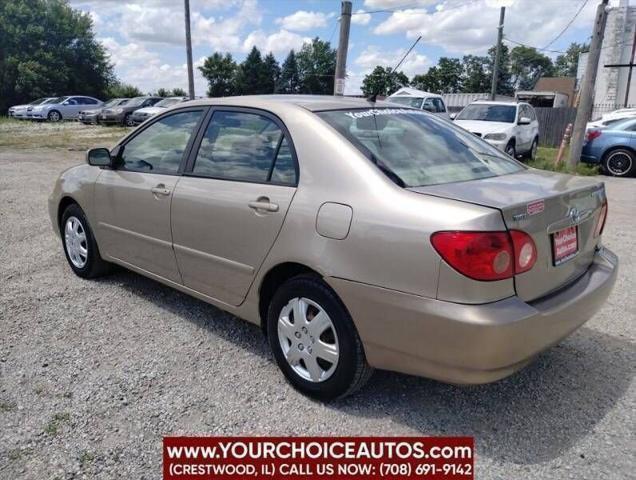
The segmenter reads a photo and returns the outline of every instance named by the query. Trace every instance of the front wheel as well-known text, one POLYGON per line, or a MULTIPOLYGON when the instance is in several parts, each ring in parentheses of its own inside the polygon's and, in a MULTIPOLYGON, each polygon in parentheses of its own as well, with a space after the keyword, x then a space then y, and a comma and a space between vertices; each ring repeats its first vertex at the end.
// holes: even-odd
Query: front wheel
POLYGON ((133 127, 134 125, 133 119, 131 114, 126 114, 126 116, 124 118, 124 125, 128 127, 133 127))
POLYGON ((59 122, 62 118, 61 114, 58 111, 54 110, 52 111, 50 111, 47 116, 48 121, 53 122, 59 122))
POLYGON ((504 152, 513 158, 516 158, 516 152, 514 143, 510 142, 506 147, 504 152))
POLYGON ((83 211, 77 204, 72 204, 66 208, 62 216, 60 227, 65 255, 70 266, 74 273, 83 278, 95 278, 108 272, 110 265, 101 258, 96 242, 89 224, 83 211))
POLYGON ((603 160, 603 168, 605 172, 613 176, 620 177, 625 177, 634 175, 636 172, 636 165, 634 155, 634 153, 626 149, 620 148, 611 151, 606 154, 603 160))
POLYGON ((362 344, 348 312, 335 293, 318 277, 307 275, 302 275, 286 281, 276 292, 269 306, 267 320, 267 329, 270 345, 278 365, 288 380, 296 389, 309 396, 320 400, 327 401, 350 395, 363 386, 370 377, 373 371, 366 361, 362 344))

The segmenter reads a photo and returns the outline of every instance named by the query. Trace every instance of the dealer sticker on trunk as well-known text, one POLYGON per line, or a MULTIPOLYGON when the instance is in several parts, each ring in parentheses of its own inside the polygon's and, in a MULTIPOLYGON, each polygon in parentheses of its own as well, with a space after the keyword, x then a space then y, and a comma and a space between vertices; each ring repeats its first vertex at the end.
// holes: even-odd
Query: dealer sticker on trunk
POLYGON ((553 234, 553 253, 554 265, 556 266, 560 265, 574 257, 578 252, 578 243, 577 226, 570 226, 553 234))
POLYGON ((544 211, 545 206, 544 201, 545 200, 540 200, 527 204, 527 214, 530 216, 538 214, 544 211))

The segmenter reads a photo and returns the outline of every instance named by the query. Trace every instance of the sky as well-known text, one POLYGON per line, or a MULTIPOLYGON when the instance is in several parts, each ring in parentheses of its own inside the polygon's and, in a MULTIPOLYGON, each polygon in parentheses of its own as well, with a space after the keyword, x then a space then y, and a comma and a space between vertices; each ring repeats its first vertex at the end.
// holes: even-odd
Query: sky
MULTIPOLYGON (((549 50, 543 52, 554 58, 571 43, 589 41, 597 0, 354 0, 347 64, 346 94, 358 94, 363 78, 377 65, 394 66, 419 35, 423 37, 399 69, 410 77, 426 72, 442 56, 460 57, 467 54, 484 54, 496 41, 500 5, 506 5, 504 33, 510 40, 549 50)), ((338 43, 340 0, 190 0, 194 67, 202 65, 205 58, 215 52, 230 52, 239 63, 255 44, 264 54, 271 51, 281 63, 292 48, 298 51, 303 43, 317 36, 336 47, 338 43)), ((187 88, 183 1, 176 0, 71 0, 71 5, 92 15, 98 40, 108 49, 117 77, 150 93, 160 88, 187 88)), ((195 94, 204 96, 208 85, 195 67, 195 94)))

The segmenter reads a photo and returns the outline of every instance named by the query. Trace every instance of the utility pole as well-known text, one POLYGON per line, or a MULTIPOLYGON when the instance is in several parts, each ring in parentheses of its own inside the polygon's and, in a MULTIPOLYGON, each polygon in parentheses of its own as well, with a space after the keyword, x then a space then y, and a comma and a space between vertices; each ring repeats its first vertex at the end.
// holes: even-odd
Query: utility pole
POLYGON ((185 27, 186 41, 187 61, 188 77, 189 97, 191 100, 195 98, 194 85, 193 72, 192 49, 191 37, 190 20, 190 9, 189 0, 184 0, 185 12, 185 27))
POLYGON ((580 100, 574 125, 570 148, 568 163, 571 168, 575 168, 580 161, 587 123, 589 120, 592 112, 594 95, 594 90, 602 45, 607 17, 607 12, 608 0, 602 0, 597 9, 589 52, 587 58, 587 63, 580 90, 580 100))
POLYGON ((341 8, 339 43, 337 53, 334 88, 334 95, 340 96, 344 95, 346 72, 346 64, 348 48, 352 5, 351 1, 342 1, 341 8))
POLYGON ((502 6, 500 10, 500 15, 498 29, 498 36, 496 49, 495 60, 493 66, 493 73, 491 87, 491 92, 490 99, 495 100, 496 96, 497 86, 499 71, 499 66, 501 55, 504 22, 505 12, 505 7, 502 6))

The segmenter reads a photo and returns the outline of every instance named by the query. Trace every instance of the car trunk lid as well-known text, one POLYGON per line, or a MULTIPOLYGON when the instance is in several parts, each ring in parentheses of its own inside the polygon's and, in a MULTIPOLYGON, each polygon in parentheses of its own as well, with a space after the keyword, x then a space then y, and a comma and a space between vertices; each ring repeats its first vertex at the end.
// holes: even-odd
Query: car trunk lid
POLYGON ((537 248, 537 262, 531 270, 515 276, 515 288, 518 295, 526 301, 534 300, 566 285, 586 271, 592 262, 599 239, 593 237, 602 205, 606 200, 604 185, 596 179, 559 174, 529 168, 518 173, 470 181, 409 188, 419 193, 458 200, 499 209, 508 229, 522 230, 532 236, 537 248))

